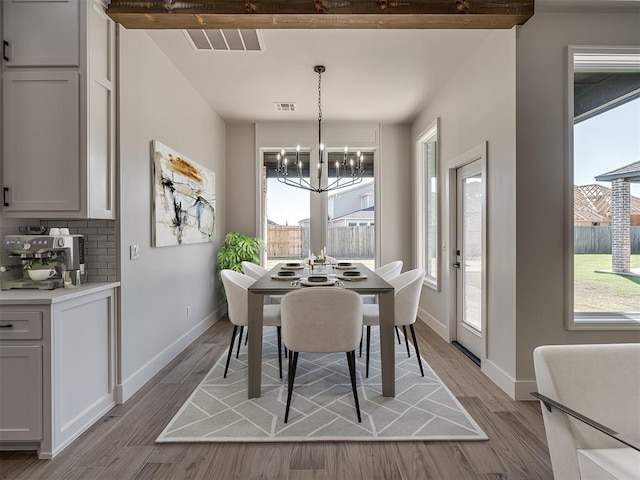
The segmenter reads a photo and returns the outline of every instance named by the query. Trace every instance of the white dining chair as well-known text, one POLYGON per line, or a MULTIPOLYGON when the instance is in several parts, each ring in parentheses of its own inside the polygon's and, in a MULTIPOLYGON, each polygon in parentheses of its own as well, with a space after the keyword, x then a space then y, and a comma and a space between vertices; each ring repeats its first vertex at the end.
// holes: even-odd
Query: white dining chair
MULTIPOLYGON (((387 281, 397 276, 401 273, 403 265, 403 261, 393 261, 377 268, 373 271, 384 280, 387 281)), ((362 295, 362 299, 364 304, 370 304, 377 303, 377 295, 362 295)))
MULTIPOLYGON (((387 281, 400 275, 403 265, 403 261, 393 261, 377 268, 373 271, 384 280, 387 281)), ((364 304, 373 304, 378 302, 378 296, 371 294, 372 295, 361 295, 364 304)), ((395 328, 398 344, 401 344, 401 341, 397 325, 395 328)), ((362 357, 362 343, 361 341, 359 356, 362 357)))
MULTIPOLYGON (((420 370, 422 377, 424 373, 414 328, 414 324, 416 320, 420 295, 425 274, 423 269, 415 269, 396 276, 388 281, 394 288, 395 310, 395 326, 403 328, 408 356, 410 356, 406 326, 410 327, 411 332, 420 370)), ((378 304, 368 304, 363 306, 363 323, 366 327, 366 376, 368 379, 369 369, 370 345, 370 338, 371 326, 379 325, 380 321, 378 304)))
MULTIPOLYGON (((269 270, 259 265, 247 261, 243 261, 241 265, 244 273, 249 276, 255 280, 259 279, 269 272, 269 270)), ((265 295, 266 303, 271 304, 280 304, 283 295, 265 295)))
MULTIPOLYGON (((228 304, 228 315, 229 319, 234 325, 223 377, 226 378, 237 332, 240 326, 236 356, 238 359, 244 327, 248 327, 248 288, 253 284, 255 280, 248 276, 231 270, 226 269, 221 271, 221 275, 225 291, 228 304)), ((263 326, 277 326, 278 357, 280 378, 282 378, 281 333, 280 305, 263 305, 263 326)))
POLYGON ((282 336, 285 344, 289 350, 288 389, 284 423, 288 421, 297 363, 299 353, 325 353, 346 352, 347 361, 358 420, 361 423, 361 418, 356 383, 356 366, 355 351, 361 338, 362 324, 362 302, 359 295, 353 291, 331 287, 313 287, 288 293, 282 300, 281 309, 282 336))

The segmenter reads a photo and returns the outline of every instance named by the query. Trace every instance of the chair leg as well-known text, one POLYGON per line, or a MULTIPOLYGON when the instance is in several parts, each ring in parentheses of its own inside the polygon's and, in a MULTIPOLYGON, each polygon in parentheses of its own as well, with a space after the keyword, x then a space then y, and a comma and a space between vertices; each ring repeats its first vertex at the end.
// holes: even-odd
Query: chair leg
MULTIPOLYGON (((237 348, 236 357, 238 360, 239 356, 239 352, 241 344, 242 336, 243 336, 244 326, 240 326, 240 331, 238 344, 237 348)), ((248 333, 247 331, 247 335, 248 337, 248 333)))
POLYGON ((290 407, 294 382, 297 363, 298 357, 298 352, 290 352, 293 353, 289 355, 288 381, 288 390, 286 407, 284 423, 288 423, 288 418, 290 407))
POLYGON ((359 356, 361 359, 362 355, 363 339, 363 332, 361 332, 361 337, 359 347, 359 356))
POLYGON ((229 365, 233 349, 235 338, 238 329, 238 325, 234 325, 234 328, 232 333, 232 337, 229 348, 225 369, 223 378, 226 378, 229 365))
POLYGON ((279 378, 282 379, 282 358, 281 343, 282 345, 281 338, 281 328, 279 325, 277 328, 277 336, 278 352, 279 372, 279 378))
POLYGON ((248 342, 248 330, 247 328, 247 333, 245 337, 245 341, 244 345, 247 346, 248 342))
POLYGON ((423 368, 421 361, 421 358, 417 341, 413 324, 411 324, 410 327, 411 332, 414 345, 415 348, 419 366, 422 377, 424 377, 424 373, 423 368))
POLYGON ((398 340, 398 344, 401 345, 401 342, 399 330, 397 326, 395 326, 395 330, 397 339, 398 340))
POLYGON ((360 409, 358 398, 356 382, 356 367, 355 350, 350 352, 346 352, 347 360, 350 373, 353 394, 356 408, 358 421, 361 422, 361 418, 360 409))
POLYGON ((287 358, 288 356, 288 349, 285 344, 284 349, 284 357, 287 358))
POLYGON ((366 378, 368 378, 369 373, 369 369, 370 349, 370 344, 371 326, 366 326, 367 331, 366 352, 366 378))
POLYGON ((406 326, 403 325, 402 327, 403 329, 403 333, 405 337, 406 348, 407 352, 408 358, 410 358, 410 353, 408 339, 408 335, 406 330, 406 326))

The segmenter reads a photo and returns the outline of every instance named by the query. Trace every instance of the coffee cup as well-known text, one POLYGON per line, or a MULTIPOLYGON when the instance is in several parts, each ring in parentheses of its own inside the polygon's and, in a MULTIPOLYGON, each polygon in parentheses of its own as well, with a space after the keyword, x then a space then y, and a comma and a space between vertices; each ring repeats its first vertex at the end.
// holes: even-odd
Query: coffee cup
POLYGON ((31 269, 27 271, 29 276, 33 281, 43 281, 48 279, 52 277, 56 274, 56 269, 31 269))

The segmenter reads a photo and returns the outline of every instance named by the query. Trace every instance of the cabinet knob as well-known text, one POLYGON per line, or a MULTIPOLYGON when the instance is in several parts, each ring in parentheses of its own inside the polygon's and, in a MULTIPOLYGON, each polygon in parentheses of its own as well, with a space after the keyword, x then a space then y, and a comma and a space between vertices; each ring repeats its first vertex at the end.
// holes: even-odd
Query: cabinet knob
POLYGON ((13 328, 13 324, 2 324, 1 326, 0 324, 0 328, 13 328))

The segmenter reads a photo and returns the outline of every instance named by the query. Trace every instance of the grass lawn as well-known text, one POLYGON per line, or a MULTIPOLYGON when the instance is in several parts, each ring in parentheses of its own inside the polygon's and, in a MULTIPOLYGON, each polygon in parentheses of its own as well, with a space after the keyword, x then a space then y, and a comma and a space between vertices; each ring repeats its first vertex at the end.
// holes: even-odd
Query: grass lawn
MULTIPOLYGON (((640 278, 628 277, 613 274, 595 273, 596 270, 611 270, 611 254, 575 254, 574 259, 574 312, 640 312, 640 278)), ((640 268, 640 255, 631 255, 631 268, 640 268)))

